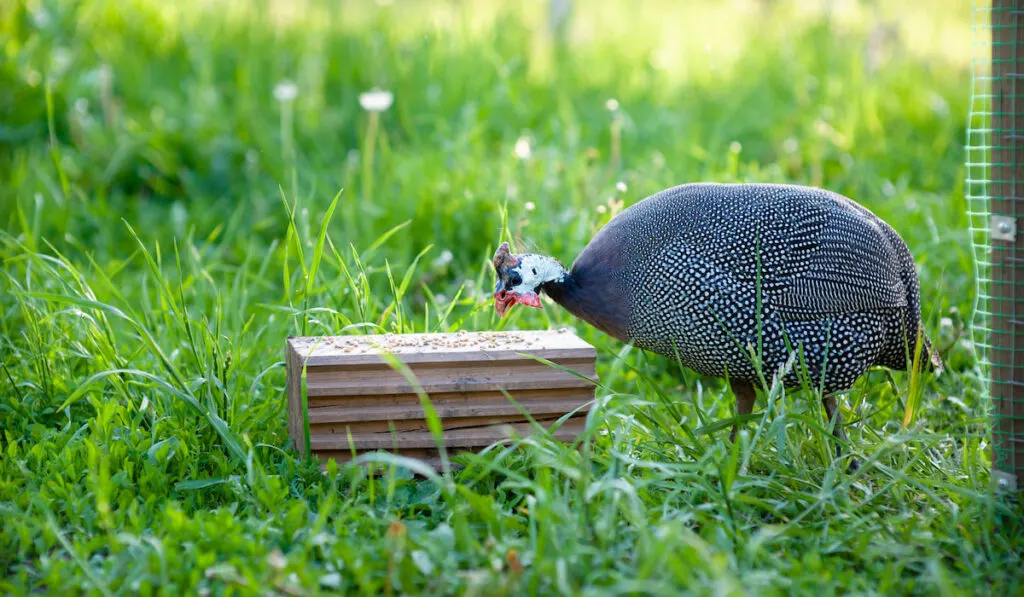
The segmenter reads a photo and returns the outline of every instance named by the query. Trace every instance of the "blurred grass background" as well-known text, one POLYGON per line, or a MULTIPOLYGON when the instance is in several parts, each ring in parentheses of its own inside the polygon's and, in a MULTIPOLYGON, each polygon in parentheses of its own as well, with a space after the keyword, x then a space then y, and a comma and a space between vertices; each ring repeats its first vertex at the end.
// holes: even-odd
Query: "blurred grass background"
POLYGON ((962 184, 970 82, 971 6, 967 1, 579 1, 560 28, 547 1, 418 2, 0 0, 0 252, 5 274, 0 280, 0 440, 1 586, 5 591, 286 593, 577 594, 664 592, 720 595, 797 593, 972 594, 1016 588, 1023 542, 1019 505, 1001 503, 988 494, 986 410, 966 329, 975 290, 962 184), (815 400, 778 391, 756 408, 773 412, 734 449, 708 424, 732 412, 724 386, 618 345, 550 306, 497 321, 489 302, 491 253, 507 234, 569 263, 597 229, 622 208, 667 186, 698 180, 791 182, 824 186, 854 198, 897 227, 918 260, 927 324, 951 372, 928 383, 921 404, 908 403, 906 377, 871 371, 846 400, 851 440, 868 467, 849 477, 833 461, 815 400), (571 326, 599 348, 605 389, 582 451, 539 439, 466 459, 463 473, 418 482, 398 467, 376 480, 357 467, 332 468, 326 478, 288 449, 281 358, 286 335, 571 326), (373 87, 391 91, 395 100, 374 129, 358 97, 373 87))

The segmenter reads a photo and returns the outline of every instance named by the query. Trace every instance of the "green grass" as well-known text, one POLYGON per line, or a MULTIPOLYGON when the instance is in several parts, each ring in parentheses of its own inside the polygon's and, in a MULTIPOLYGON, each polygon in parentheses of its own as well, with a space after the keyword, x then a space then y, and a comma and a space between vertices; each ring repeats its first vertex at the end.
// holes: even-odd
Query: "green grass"
POLYGON ((0 430, 0 588, 4 593, 173 594, 695 594, 1021 594, 1024 515, 1019 503, 990 494, 987 409, 967 332, 974 289, 962 183, 970 78, 969 2, 914 0, 901 8, 840 5, 831 17, 817 4, 777 2, 604 2, 578 7, 563 47, 547 40, 545 3, 198 2, 0 0, 0 430), (732 399, 722 384, 616 343, 551 305, 497 320, 489 301, 491 253, 509 235, 569 262, 616 210, 664 187, 694 180, 792 182, 825 186, 860 201, 898 228, 918 260, 928 329, 949 365, 948 374, 922 379, 918 402, 906 374, 870 371, 842 403, 853 450, 865 465, 855 475, 845 472, 814 396, 774 387, 735 446, 727 441, 732 399), (376 478, 357 466, 329 467, 326 475, 291 449, 286 432, 284 342, 287 335, 536 328, 570 326, 599 348, 602 386, 582 444, 569 447, 538 437, 480 455, 454 457, 464 469, 423 479, 393 461, 379 463, 376 478), (357 94, 376 86, 396 94, 372 141, 357 94), (273 88, 288 79, 299 88, 294 104, 276 102, 273 88), (521 136, 531 143, 532 157, 520 161, 512 150, 521 136), (883 23, 894 23, 898 37, 879 36, 883 23))

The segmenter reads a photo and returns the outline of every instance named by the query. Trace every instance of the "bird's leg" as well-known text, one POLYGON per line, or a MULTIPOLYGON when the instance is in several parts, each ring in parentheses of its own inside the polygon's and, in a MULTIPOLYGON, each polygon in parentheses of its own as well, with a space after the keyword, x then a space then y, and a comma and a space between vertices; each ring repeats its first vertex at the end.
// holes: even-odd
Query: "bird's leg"
MULTIPOLYGON (((839 410, 837 401, 835 395, 827 395, 822 401, 829 421, 835 418, 835 425, 833 431, 833 435, 844 443, 848 443, 848 439, 843 427, 841 414, 839 410)), ((860 467, 858 460, 855 457, 851 457, 849 468, 852 472, 856 470, 860 467)), ((836 454, 837 458, 842 456, 842 445, 836 445, 836 454)))
MULTIPOLYGON (((751 413, 756 399, 756 393, 753 387, 749 382, 733 380, 729 383, 736 398, 736 402, 737 416, 742 416, 751 413)), ((734 423, 730 436, 730 442, 734 442, 738 431, 739 425, 738 421, 734 423)))

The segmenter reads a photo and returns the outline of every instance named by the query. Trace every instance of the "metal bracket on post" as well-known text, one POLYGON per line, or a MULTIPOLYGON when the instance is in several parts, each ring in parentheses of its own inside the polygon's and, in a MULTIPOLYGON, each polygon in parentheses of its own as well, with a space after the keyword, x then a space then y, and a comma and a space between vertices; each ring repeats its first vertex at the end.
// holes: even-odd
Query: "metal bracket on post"
POLYGON ((992 240, 997 240, 1011 242, 1015 242, 1017 234, 1017 223, 1015 217, 992 215, 990 219, 990 232, 992 240))
POLYGON ((1000 492, 1013 493, 1018 491, 1017 475, 993 469, 991 472, 991 478, 996 490, 1000 492))

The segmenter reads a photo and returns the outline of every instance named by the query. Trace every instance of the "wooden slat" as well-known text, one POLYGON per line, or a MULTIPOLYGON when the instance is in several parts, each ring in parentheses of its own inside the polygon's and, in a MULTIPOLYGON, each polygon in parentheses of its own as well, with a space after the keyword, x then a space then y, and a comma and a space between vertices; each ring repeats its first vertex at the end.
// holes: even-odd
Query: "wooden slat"
MULTIPOLYGON (((416 375, 438 375, 447 370, 462 370, 485 368, 503 370, 526 368, 535 369, 552 367, 548 364, 526 356, 516 355, 516 358, 492 359, 470 362, 456 361, 416 363, 406 364, 407 368, 416 375)), ((323 374, 328 374, 337 378, 382 376, 402 379, 402 373, 385 363, 340 364, 310 366, 310 370, 323 374)), ((571 358, 547 359, 558 365, 564 366, 592 364, 596 359, 589 357, 573 357, 571 358)))
MULTIPOLYGON (((460 362, 470 366, 474 364, 506 360, 524 360, 523 354, 530 354, 537 357, 553 361, 565 359, 580 359, 593 358, 597 355, 591 351, 576 349, 528 349, 523 351, 483 350, 478 352, 401 354, 394 355, 402 362, 408 365, 419 364, 460 362)), ((375 354, 353 354, 351 355, 314 355, 307 358, 307 363, 314 367, 378 365, 388 363, 375 354)))
MULTIPOLYGON (((346 437, 348 432, 361 437, 365 434, 390 434, 392 426, 398 433, 429 431, 428 423, 422 416, 414 418, 373 420, 342 423, 331 422, 327 423, 311 424, 310 429, 311 438, 327 438, 346 437)), ((514 424, 528 421, 523 415, 517 412, 512 414, 475 416, 463 416, 442 419, 442 428, 446 431, 460 429, 481 428, 506 423, 514 424)), ((545 413, 531 413, 531 417, 539 423, 552 423, 568 411, 563 410, 545 413)), ((583 408, 576 412, 583 413, 590 409, 583 408)))
MULTIPOLYGON (((506 429, 510 428, 521 436, 530 435, 536 431, 528 422, 508 425, 499 425, 492 427, 453 430, 444 432, 443 439, 445 446, 453 448, 472 447, 481 447, 509 439, 506 429)), ((374 433, 354 435, 352 439, 357 448, 365 450, 383 449, 388 450, 395 446, 401 449, 408 448, 429 448, 437 445, 430 432, 405 432, 394 434, 378 434, 374 433)), ((345 450, 349 447, 348 438, 344 436, 311 436, 310 441, 313 451, 345 450)), ((586 421, 584 416, 578 416, 565 421, 556 431, 553 436, 560 441, 571 440, 584 430, 586 421)))
MULTIPOLYGON (((420 420, 426 418, 422 406, 418 403, 398 406, 394 405, 354 408, 331 408, 309 409, 309 420, 311 428, 317 425, 379 421, 420 420)), ((521 415, 520 410, 507 400, 503 403, 479 404, 460 404, 447 406, 434 404, 434 409, 444 422, 458 418, 487 417, 521 415)), ((593 396, 579 396, 566 400, 551 400, 540 402, 519 403, 519 406, 534 416, 555 413, 567 413, 591 401, 593 396)))
MULTIPOLYGON (((371 409, 393 407, 397 408, 420 407, 420 397, 414 393, 383 395, 366 394, 362 395, 309 397, 308 402, 311 420, 319 411, 328 410, 338 414, 356 412, 371 409)), ((437 409, 445 408, 453 412, 461 408, 468 408, 509 405, 509 399, 501 391, 462 392, 432 392, 428 396, 433 406, 437 409)), ((517 390, 508 392, 517 403, 529 409, 534 405, 541 405, 551 402, 578 401, 583 402, 594 398, 594 387, 571 388, 547 388, 536 390, 517 390)))
MULTIPOLYGON (((508 367, 493 363, 471 367, 449 366, 414 371, 418 384, 427 392, 486 391, 581 387, 593 387, 592 383, 568 372, 542 363, 535 363, 508 367)), ((405 394, 414 391, 412 385, 395 371, 339 371, 335 369, 325 371, 319 368, 307 368, 307 396, 338 396, 374 394, 384 395, 405 394)), ((574 360, 560 365, 590 379, 597 378, 593 361, 574 360)))
POLYGON ((289 346, 286 350, 286 366, 287 378, 286 383, 289 438, 293 440, 296 450, 303 454, 306 450, 305 441, 303 409, 302 404, 302 388, 301 384, 302 366, 298 355, 289 346))

